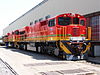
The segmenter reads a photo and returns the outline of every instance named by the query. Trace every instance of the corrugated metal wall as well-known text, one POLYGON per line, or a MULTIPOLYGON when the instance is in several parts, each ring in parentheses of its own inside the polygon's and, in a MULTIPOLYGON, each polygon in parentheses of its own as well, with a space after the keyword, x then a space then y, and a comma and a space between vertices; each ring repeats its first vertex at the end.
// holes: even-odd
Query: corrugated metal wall
POLYGON ((100 11, 98 12, 93 13, 86 15, 85 15, 87 19, 87 26, 90 26, 92 29, 92 39, 91 43, 90 56, 100 56, 100 11))
POLYGON ((100 20, 99 16, 96 16, 92 17, 90 21, 92 21, 90 23, 92 27, 92 37, 93 35, 92 40, 100 40, 100 36, 99 38, 100 33, 100 29, 99 18, 100 20))
POLYGON ((87 26, 93 27, 92 28, 92 41, 100 41, 100 12, 95 13, 97 12, 87 15, 87 26), (97 13, 98 13, 98 14, 97 15, 97 13))
POLYGON ((100 10, 99 6, 100 8, 100 0, 43 0, 45 1, 41 3, 31 10, 25 14, 23 15, 15 21, 12 23, 7 27, 3 30, 3 34, 5 35, 7 33, 15 30, 18 29, 22 28, 22 27, 30 25, 30 22, 34 22, 34 21, 39 19, 41 18, 45 18, 45 16, 50 15, 52 17, 58 14, 65 13, 78 13, 83 15, 94 12, 98 11, 100 10))

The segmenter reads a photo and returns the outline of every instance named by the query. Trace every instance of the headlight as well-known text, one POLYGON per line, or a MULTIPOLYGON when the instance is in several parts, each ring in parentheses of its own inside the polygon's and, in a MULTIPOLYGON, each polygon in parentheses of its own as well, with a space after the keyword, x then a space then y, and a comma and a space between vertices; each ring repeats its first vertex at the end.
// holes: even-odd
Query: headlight
POLYGON ((85 40, 85 37, 70 37, 70 40, 85 40))

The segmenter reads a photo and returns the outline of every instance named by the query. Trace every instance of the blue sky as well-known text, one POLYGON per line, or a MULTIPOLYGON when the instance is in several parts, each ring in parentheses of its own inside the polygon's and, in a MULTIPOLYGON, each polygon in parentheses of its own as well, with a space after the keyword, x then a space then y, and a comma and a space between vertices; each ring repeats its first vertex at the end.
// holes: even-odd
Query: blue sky
POLYGON ((3 29, 9 25, 10 23, 16 19, 29 10, 35 6, 42 1, 44 0, 0 0, 0 35, 1 37, 3 33, 3 29))

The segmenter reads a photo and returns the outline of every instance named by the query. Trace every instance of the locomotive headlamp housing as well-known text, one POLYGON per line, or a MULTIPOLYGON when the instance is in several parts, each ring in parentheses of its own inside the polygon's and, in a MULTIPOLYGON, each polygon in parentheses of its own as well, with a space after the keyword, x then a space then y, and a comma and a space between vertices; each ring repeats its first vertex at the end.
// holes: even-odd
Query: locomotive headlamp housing
POLYGON ((85 37, 70 37, 70 40, 85 40, 85 37))
POLYGON ((63 16, 66 17, 66 15, 63 16))
POLYGON ((78 14, 78 19, 80 17, 78 14))

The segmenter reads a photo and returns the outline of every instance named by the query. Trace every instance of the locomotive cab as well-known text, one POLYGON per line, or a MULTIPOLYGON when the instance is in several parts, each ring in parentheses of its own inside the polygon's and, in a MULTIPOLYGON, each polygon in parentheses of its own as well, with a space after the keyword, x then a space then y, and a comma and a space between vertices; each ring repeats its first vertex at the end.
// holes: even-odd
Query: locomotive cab
POLYGON ((76 14, 72 15, 74 14, 63 14, 56 17, 56 34, 59 36, 56 36, 60 38, 58 39, 60 42, 60 48, 64 50, 64 52, 70 55, 71 54, 76 57, 80 56, 84 57, 81 55, 84 55, 89 47, 90 47, 90 39, 91 38, 87 37, 87 33, 89 33, 85 31, 87 30, 86 27, 86 20, 83 16, 76 14))
POLYGON ((58 30, 58 35, 64 34, 62 35, 64 35, 63 38, 64 36, 66 41, 67 39, 70 40, 85 40, 86 34, 86 21, 84 17, 77 14, 74 15, 70 14, 64 14, 62 15, 61 15, 56 18, 57 20, 57 30, 58 28, 57 32, 58 30))

